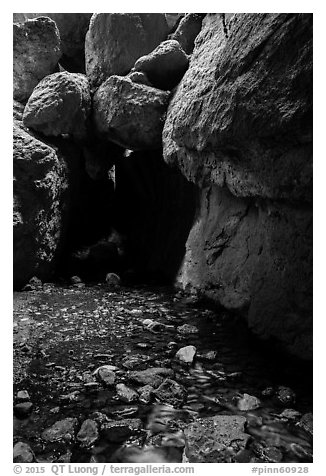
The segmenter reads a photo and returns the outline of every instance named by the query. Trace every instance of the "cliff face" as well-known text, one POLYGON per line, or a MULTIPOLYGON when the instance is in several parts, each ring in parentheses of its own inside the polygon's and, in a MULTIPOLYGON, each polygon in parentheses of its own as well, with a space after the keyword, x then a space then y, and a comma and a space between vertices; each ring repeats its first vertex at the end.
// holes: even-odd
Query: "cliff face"
POLYGON ((263 338, 274 337, 293 353, 307 358, 311 355, 312 269, 312 16, 307 14, 240 14, 225 16, 218 14, 209 14, 204 18, 201 32, 197 37, 189 68, 178 87, 169 106, 163 134, 164 157, 167 163, 177 165, 184 175, 199 187, 200 203, 195 221, 187 241, 187 251, 177 279, 182 288, 193 287, 228 308, 239 310, 245 315, 251 328, 263 338))

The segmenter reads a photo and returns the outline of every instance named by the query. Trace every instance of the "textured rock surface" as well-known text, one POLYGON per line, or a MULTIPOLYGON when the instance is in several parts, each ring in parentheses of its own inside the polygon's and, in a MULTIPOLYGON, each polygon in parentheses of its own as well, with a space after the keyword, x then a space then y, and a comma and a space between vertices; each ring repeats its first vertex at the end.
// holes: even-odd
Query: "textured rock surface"
POLYGON ((201 185, 208 182, 225 185, 237 196, 259 196, 267 198, 311 200, 312 156, 311 146, 312 72, 312 16, 308 14, 235 14, 229 21, 229 32, 226 38, 220 16, 213 14, 205 17, 202 30, 197 39, 190 66, 170 104, 163 137, 165 158, 170 163, 177 163, 188 178, 201 185))
POLYGON ((139 84, 133 83, 130 79, 118 76, 112 76, 102 84, 94 96, 93 106, 94 116, 94 121, 97 131, 107 139, 129 149, 135 150, 140 149, 153 149, 161 147, 162 137, 162 131, 169 97, 169 93, 160 90, 139 84))
POLYGON ((91 99, 87 77, 81 74, 70 73, 66 72, 60 72, 45 77, 35 88, 26 105, 23 116, 23 121, 26 126, 44 134, 48 136, 56 136, 66 134, 71 135, 78 139, 86 138, 87 123, 86 123, 91 107, 91 99))
POLYGON ((176 30, 170 37, 172 39, 178 41, 183 49, 187 54, 191 54, 194 48, 194 43, 196 38, 200 31, 202 26, 203 14, 197 14, 191 13, 183 17, 180 22, 176 30))
POLYGON ((23 442, 19 442, 17 443, 16 443, 13 449, 13 462, 16 463, 31 463, 35 461, 35 457, 33 452, 29 445, 23 442))
POLYGON ((164 14, 108 13, 101 13, 92 15, 90 23, 89 30, 86 37, 85 55, 86 61, 86 71, 92 86, 97 87, 111 75, 124 75, 128 73, 137 59, 142 56, 152 51, 161 41, 165 40, 168 34, 168 28, 164 14))
POLYGON ((312 16, 307 14, 239 14, 228 16, 223 25, 220 15, 210 14, 203 19, 203 27, 197 38, 189 69, 184 76, 170 104, 163 134, 164 158, 168 163, 177 165, 185 176, 201 188, 197 216, 187 242, 187 251, 178 279, 183 287, 195 287, 227 308, 239 310, 247 317, 251 329, 264 338, 273 337, 282 342, 284 347, 301 357, 311 357, 312 277, 312 215, 310 202, 312 197, 312 131, 311 118, 312 98, 312 16))
POLYGON ((14 13, 13 16, 14 22, 23 22, 28 19, 35 18, 42 16, 51 18, 56 24, 60 34, 62 54, 60 62, 64 68, 71 72, 85 72, 85 38, 92 13, 14 13))
POLYGON ((77 418, 66 418, 56 422, 49 428, 43 431, 42 437, 45 441, 52 442, 60 441, 71 442, 74 438, 78 422, 77 418))
POLYGON ((47 277, 51 271, 58 247, 62 230, 62 210, 64 199, 64 193, 67 187, 67 170, 65 161, 57 154, 56 150, 33 137, 21 128, 18 121, 14 127, 14 256, 14 283, 16 288, 26 283, 32 276, 47 277))
POLYGON ((199 419, 195 422, 188 425, 184 431, 187 440, 186 455, 190 463, 200 463, 219 462, 219 457, 223 459, 223 452, 232 445, 232 442, 236 443, 238 448, 244 448, 249 436, 244 431, 244 425, 247 419, 241 416, 222 415, 209 418, 205 418, 199 419))
POLYGON ((59 32, 54 22, 48 18, 43 17, 35 19, 28 20, 24 23, 14 23, 13 28, 13 83, 14 99, 21 101, 26 101, 39 81, 47 75, 54 72, 61 56, 60 39, 59 32))
POLYGON ((141 71, 145 73, 154 87, 165 90, 171 90, 178 84, 186 71, 188 66, 188 58, 178 41, 172 40, 168 40, 161 43, 157 48, 147 55, 142 57, 137 60, 134 67, 135 71, 141 71))

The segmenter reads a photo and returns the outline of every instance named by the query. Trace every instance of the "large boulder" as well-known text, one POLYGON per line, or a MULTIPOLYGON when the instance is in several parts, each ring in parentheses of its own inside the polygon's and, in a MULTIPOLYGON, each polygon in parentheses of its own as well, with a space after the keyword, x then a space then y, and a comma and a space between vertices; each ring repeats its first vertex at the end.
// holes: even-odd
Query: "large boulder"
POLYGON ((203 18, 204 14, 191 13, 183 17, 180 22, 175 32, 168 37, 179 42, 182 48, 187 54, 191 54, 193 52, 195 40, 201 29, 202 25, 203 18))
POLYGON ((85 72, 85 38, 89 25, 90 19, 92 15, 91 13, 13 13, 14 22, 23 22, 31 18, 44 17, 48 17, 56 23, 60 34, 61 42, 62 56, 59 63, 66 69, 71 72, 85 72))
POLYGON ((174 40, 168 40, 163 42, 149 54, 138 59, 135 64, 134 69, 146 73, 149 80, 154 87, 165 90, 171 90, 179 83, 188 67, 188 58, 178 42, 174 40))
POLYGON ((111 75, 126 75, 130 70, 138 58, 150 52, 160 43, 167 38, 168 32, 168 27, 164 14, 156 13, 146 14, 142 13, 138 14, 134 13, 101 13, 92 15, 86 39, 85 53, 86 63, 86 71, 91 83, 93 87, 97 87, 111 75))
POLYGON ((13 23, 13 87, 14 99, 21 101, 27 100, 38 82, 47 75, 53 73, 56 69, 61 56, 60 37, 58 29, 54 21, 44 17, 28 20, 23 23, 13 23))
POLYGON ((123 147, 134 150, 147 149, 156 149, 161 147, 162 143, 162 132, 169 99, 169 93, 144 85, 135 83, 128 78, 117 76, 112 76, 99 87, 94 96, 93 105, 94 123, 97 131, 107 139, 114 142, 123 147))
POLYGON ((189 69, 184 76, 169 106, 163 134, 164 157, 167 163, 177 165, 184 175, 200 188, 198 212, 186 245, 186 254, 177 279, 182 287, 194 287, 227 308, 239 311, 247 318, 250 328, 261 337, 277 339, 290 352, 304 358, 311 358, 312 278, 312 121, 312 16, 308 14, 238 14, 226 16, 211 13, 204 18, 203 27, 197 38, 189 69))
POLYGON ((65 161, 57 154, 56 150, 33 137, 16 124, 14 126, 14 259, 14 282, 15 288, 19 288, 35 275, 43 279, 48 278, 53 270, 53 264, 56 257, 62 230, 62 209, 64 193, 67 187, 67 171, 65 161))
POLYGON ((23 118, 24 124, 28 127, 47 136, 57 136, 67 134, 79 139, 85 138, 87 130, 86 123, 91 107, 91 99, 88 81, 86 75, 64 72, 60 72, 48 76, 43 79, 34 90, 27 103, 24 111, 23 118))

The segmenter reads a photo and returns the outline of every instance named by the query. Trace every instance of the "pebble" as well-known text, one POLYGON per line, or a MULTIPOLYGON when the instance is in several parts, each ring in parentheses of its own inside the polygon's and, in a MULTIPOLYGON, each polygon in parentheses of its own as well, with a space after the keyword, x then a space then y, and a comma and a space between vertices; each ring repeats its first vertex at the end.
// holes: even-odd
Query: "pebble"
POLYGON ((17 443, 16 443, 13 449, 13 462, 16 463, 31 463, 35 461, 35 457, 33 452, 29 445, 23 442, 19 442, 17 443))
POLYGON ((17 404, 14 407, 14 413, 18 418, 22 419, 26 418, 32 413, 33 403, 29 402, 25 402, 17 404))
POLYGON ((120 401, 127 403, 132 403, 138 400, 138 394, 136 391, 122 383, 116 385, 116 390, 120 401))
POLYGON ((139 395, 139 402, 144 404, 148 404, 151 401, 154 389, 151 385, 146 385, 138 389, 139 395))
POLYGON ((183 324, 185 325, 178 326, 177 329, 178 332, 184 335, 194 334, 198 333, 198 331, 197 327, 187 324, 183 324))
POLYGON ((82 279, 78 276, 72 276, 70 279, 71 284, 75 284, 82 283, 82 279))
POLYGON ((115 374, 108 366, 104 365, 95 370, 93 374, 94 375, 103 383, 108 386, 110 386, 114 385, 116 378, 115 374))
POLYGON ((17 400, 21 402, 28 401, 30 401, 30 397, 27 391, 28 390, 19 390, 17 394, 17 400))
POLYGON ((76 438, 83 447, 89 447, 93 445, 97 440, 99 436, 97 424, 94 420, 88 419, 82 423, 82 424, 81 428, 78 433, 76 438))
POLYGON ((192 345, 189 345, 178 350, 178 351, 175 356, 178 360, 185 363, 190 364, 193 362, 194 357, 196 353, 196 347, 192 345))
POLYGON ((107 273, 105 280, 108 287, 112 289, 114 289, 121 286, 121 280, 120 278, 117 274, 113 273, 107 273))
POLYGON ((262 405, 260 401, 257 397, 244 393, 242 398, 238 400, 237 406, 240 411, 250 411, 258 408, 262 405))

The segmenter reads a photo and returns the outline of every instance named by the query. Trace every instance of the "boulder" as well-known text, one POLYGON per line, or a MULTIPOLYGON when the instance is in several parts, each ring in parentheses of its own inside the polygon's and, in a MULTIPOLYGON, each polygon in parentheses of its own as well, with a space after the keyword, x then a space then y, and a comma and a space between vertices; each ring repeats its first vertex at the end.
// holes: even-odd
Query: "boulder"
POLYGON ((81 74, 64 72, 60 72, 45 77, 35 88, 26 105, 23 116, 23 123, 28 127, 47 136, 55 136, 70 135, 77 139, 82 139, 86 137, 87 129, 87 119, 89 115, 91 107, 91 99, 87 77, 81 74))
POLYGON ((144 72, 153 86, 159 89, 166 90, 172 90, 181 80, 188 67, 188 57, 178 42, 174 40, 168 40, 163 42, 149 54, 138 59, 134 66, 134 70, 144 72))
POLYGON ((68 72, 85 73, 85 38, 89 25, 90 19, 92 15, 91 13, 25 13, 21 14, 13 13, 14 22, 23 22, 28 19, 40 17, 48 17, 53 20, 56 24, 60 34, 62 54, 60 61, 60 63, 68 72))
POLYGON ((103 83, 94 95, 93 106, 93 118, 97 132, 107 139, 114 142, 123 147, 134 150, 147 149, 156 149, 161 147, 162 143, 162 133, 169 97, 169 93, 150 87, 144 85, 133 83, 130 79, 119 76, 112 76, 103 83))
POLYGON ((187 426, 184 430, 187 443, 185 451, 186 455, 190 463, 208 463, 225 462, 226 458, 229 454, 227 451, 234 441, 239 449, 244 449, 247 442, 250 436, 244 432, 244 426, 247 418, 241 416, 227 415, 219 415, 208 418, 201 418, 187 426))
POLYGON ((202 25, 203 17, 206 14, 189 13, 181 19, 175 32, 168 37, 172 40, 175 40, 179 42, 182 48, 187 54, 191 54, 194 48, 195 40, 201 29, 202 25))
POLYGON ((205 16, 188 68, 170 103, 163 133, 163 151, 166 162, 179 168, 187 179, 198 185, 200 206, 186 245, 186 255, 181 266, 177 280, 181 288, 190 287, 230 309, 236 310, 246 317, 250 328, 263 339, 276 338, 283 348, 300 357, 310 359, 312 354, 312 118, 312 16, 308 14, 209 14, 205 16))
POLYGON ((92 87, 97 87, 111 75, 124 75, 128 73, 137 59, 153 50, 161 41, 165 40, 168 34, 168 27, 164 14, 156 13, 149 14, 139 13, 99 13, 92 16, 86 38, 85 52, 86 64, 86 73, 90 80, 92 87))
POLYGON ((35 87, 41 79, 55 71, 61 56, 60 37, 58 29, 55 23, 48 18, 40 17, 40 18, 29 20, 23 23, 14 23, 13 28, 13 83, 14 99, 21 101, 27 100, 35 87))
POLYGON ((14 221, 14 280, 15 288, 21 288, 34 274, 43 279, 49 277, 52 273, 60 242, 63 229, 62 208, 65 201, 65 192, 68 186, 67 177, 67 168, 66 163, 53 147, 51 147, 31 136, 15 123, 14 130, 14 221))

